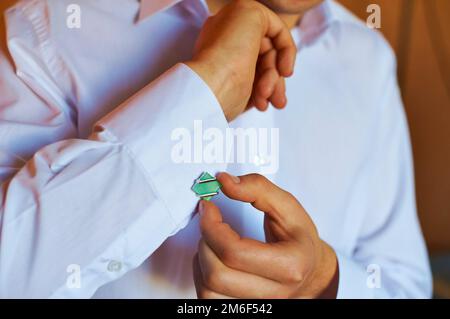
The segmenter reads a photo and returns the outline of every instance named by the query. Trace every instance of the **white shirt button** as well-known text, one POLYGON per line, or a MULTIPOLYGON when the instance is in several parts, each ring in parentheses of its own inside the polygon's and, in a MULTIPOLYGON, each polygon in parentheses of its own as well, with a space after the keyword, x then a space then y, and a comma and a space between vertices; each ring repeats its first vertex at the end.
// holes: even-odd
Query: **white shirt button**
POLYGON ((122 263, 120 261, 112 260, 108 263, 107 268, 107 270, 110 272, 119 272, 122 268, 122 263))

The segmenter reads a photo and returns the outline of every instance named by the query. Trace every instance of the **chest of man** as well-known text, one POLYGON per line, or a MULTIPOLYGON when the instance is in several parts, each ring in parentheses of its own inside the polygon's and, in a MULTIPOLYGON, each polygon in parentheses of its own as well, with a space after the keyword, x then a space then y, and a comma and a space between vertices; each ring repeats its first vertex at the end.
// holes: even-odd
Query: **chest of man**
MULTIPOLYGON (((232 142, 224 135, 222 142, 212 141, 200 131, 200 139, 194 136, 192 141, 199 140, 203 151, 214 148, 215 155, 222 148, 224 159, 231 149, 232 156, 228 160, 228 171, 237 175, 249 173, 263 173, 279 186, 294 194, 310 214, 324 240, 344 251, 353 249, 354 236, 358 221, 347 217, 355 214, 351 211, 359 208, 349 204, 355 181, 365 148, 364 123, 359 120, 357 112, 352 113, 353 103, 335 84, 339 82, 331 70, 336 69, 333 50, 318 41, 315 45, 299 51, 295 75, 287 81, 288 107, 281 111, 271 109, 266 113, 250 110, 230 124, 232 142)), ((70 69, 76 91, 66 90, 76 107, 79 137, 87 137, 94 123, 176 63, 190 59, 201 24, 176 7, 158 14, 138 24, 118 23, 111 32, 115 36, 101 41, 101 46, 86 25, 79 30, 59 32, 55 29, 54 40, 62 58, 70 69)), ((172 297, 195 297, 192 275, 192 261, 200 236, 196 216, 186 228, 169 239, 140 267, 117 281, 104 286, 97 292, 96 297, 172 297)), ((263 213, 255 211, 252 207, 219 196, 215 201, 222 211, 225 219, 242 235, 264 240, 263 223, 263 213)), ((116 25, 110 21, 114 16, 95 15, 95 24, 100 27, 116 25)), ((131 10, 128 17, 120 18, 133 20, 131 10)), ((194 107, 196 101, 185 101, 194 107)), ((198 144, 192 143, 193 154, 198 144)), ((175 143, 167 135, 168 143, 175 143)), ((57 16, 55 24, 62 23, 57 16)), ((172 95, 178 92, 166 92, 172 95)))

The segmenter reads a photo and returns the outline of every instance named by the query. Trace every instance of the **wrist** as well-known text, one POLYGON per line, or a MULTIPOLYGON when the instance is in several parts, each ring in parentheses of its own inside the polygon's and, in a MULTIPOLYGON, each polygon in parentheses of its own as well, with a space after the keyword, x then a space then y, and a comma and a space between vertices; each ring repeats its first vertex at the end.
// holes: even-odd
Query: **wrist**
POLYGON ((210 63, 206 60, 200 59, 194 59, 184 63, 190 67, 193 71, 197 73, 208 86, 214 94, 219 103, 220 104, 226 118, 229 122, 232 118, 231 111, 228 106, 227 99, 227 93, 230 89, 228 83, 229 76, 227 72, 226 68, 221 68, 217 67, 214 63, 210 63))

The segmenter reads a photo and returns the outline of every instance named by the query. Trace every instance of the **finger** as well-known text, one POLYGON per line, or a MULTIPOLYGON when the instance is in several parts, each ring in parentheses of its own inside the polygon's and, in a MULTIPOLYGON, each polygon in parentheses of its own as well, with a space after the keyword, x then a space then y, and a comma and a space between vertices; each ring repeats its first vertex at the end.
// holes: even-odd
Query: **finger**
POLYGON ((285 86, 285 80, 283 77, 279 77, 279 78, 276 84, 273 92, 270 98, 270 101, 272 105, 276 108, 281 109, 285 107, 287 103, 286 93, 285 86))
POLYGON ((206 287, 203 283, 203 277, 199 264, 198 256, 197 254, 194 258, 193 263, 193 267, 194 283, 197 295, 199 299, 232 299, 231 297, 217 293, 213 291, 206 287))
POLYGON ((292 75, 294 68, 297 51, 295 43, 289 30, 281 19, 272 11, 263 5, 261 6, 265 8, 262 11, 265 17, 266 27, 265 37, 270 38, 273 46, 277 51, 277 66, 280 76, 288 77, 292 75))
POLYGON ((273 94, 279 78, 278 72, 275 69, 271 68, 265 71, 259 79, 256 88, 256 94, 255 98, 256 106, 259 110, 264 111, 268 108, 268 100, 273 94))
POLYGON ((257 67, 257 71, 259 75, 258 79, 257 88, 257 93, 263 98, 268 99, 272 95, 276 85, 278 81, 279 76, 276 64, 276 50, 272 49, 259 58, 257 67))
POLYGON ((221 173, 216 176, 218 180, 222 185, 222 191, 228 198, 250 203, 257 209, 264 212, 276 223, 282 228, 293 233, 297 231, 297 227, 301 224, 302 220, 298 218, 301 213, 306 213, 298 201, 289 193, 280 188, 261 175, 257 174, 249 174, 238 178, 225 173, 221 173))
POLYGON ((279 76, 276 64, 276 50, 271 49, 259 58, 257 68, 257 78, 255 79, 254 94, 254 100, 256 108, 262 111, 266 111, 268 107, 268 103, 271 96, 273 95, 279 81, 279 76))
POLYGON ((263 71, 271 68, 277 70, 276 59, 276 55, 277 53, 275 49, 271 49, 259 58, 258 63, 258 68, 263 71))
POLYGON ((267 37, 264 37, 261 42, 260 49, 260 55, 264 55, 265 54, 271 50, 273 49, 273 47, 271 39, 267 37))
POLYGON ((253 96, 253 104, 258 110, 263 112, 267 110, 269 105, 268 103, 269 103, 267 99, 262 97, 258 94, 255 94, 254 98, 253 96))
POLYGON ((223 222, 219 209, 212 202, 200 201, 200 229, 204 240, 217 256, 227 267, 253 274, 277 281, 283 282, 289 279, 294 269, 292 269, 293 262, 299 258, 297 252, 292 252, 293 242, 283 241, 279 241, 275 243, 266 243, 248 238, 242 238, 227 224, 223 222), (268 267, 268 265, 272 265, 276 260, 278 267, 268 267))
POLYGON ((282 285, 275 281, 249 273, 247 273, 230 268, 223 264, 211 248, 202 239, 199 243, 198 256, 204 286, 213 291, 221 294, 238 298, 274 298, 287 297, 288 290, 282 285))

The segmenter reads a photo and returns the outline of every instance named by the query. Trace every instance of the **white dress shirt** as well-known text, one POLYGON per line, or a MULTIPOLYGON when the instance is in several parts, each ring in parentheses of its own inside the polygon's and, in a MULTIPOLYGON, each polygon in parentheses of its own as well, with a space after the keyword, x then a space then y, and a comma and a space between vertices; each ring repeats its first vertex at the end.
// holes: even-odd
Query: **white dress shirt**
MULTIPOLYGON (((195 72, 181 62, 189 59, 199 30, 209 13, 204 1, 70 0, 23 0, 7 11, 8 46, 13 62, 1 55, 0 74, 0 297, 107 298, 184 298, 195 297, 191 263, 200 237, 195 209, 198 198, 189 188, 203 170, 213 174, 224 169, 236 174, 262 171, 261 167, 250 162, 240 164, 210 163, 176 164, 171 159, 173 129, 182 127, 193 133, 195 120, 202 120, 203 128, 226 130, 229 126, 213 93, 195 72), (67 28, 67 6, 74 3, 81 7, 81 28, 67 28)), ((396 62, 391 49, 378 33, 370 30, 334 1, 327 1, 306 15, 299 26, 292 31, 299 48, 295 75, 287 80, 288 104, 286 110, 249 111, 231 123, 231 127, 279 128, 279 169, 268 178, 296 196, 311 216, 322 238, 336 250, 339 266, 338 298, 430 297, 431 280, 426 250, 416 214, 412 162, 407 126, 396 78, 396 62)), ((262 214, 246 204, 232 201, 220 196, 215 201, 230 224, 243 235, 263 240, 262 214)))

